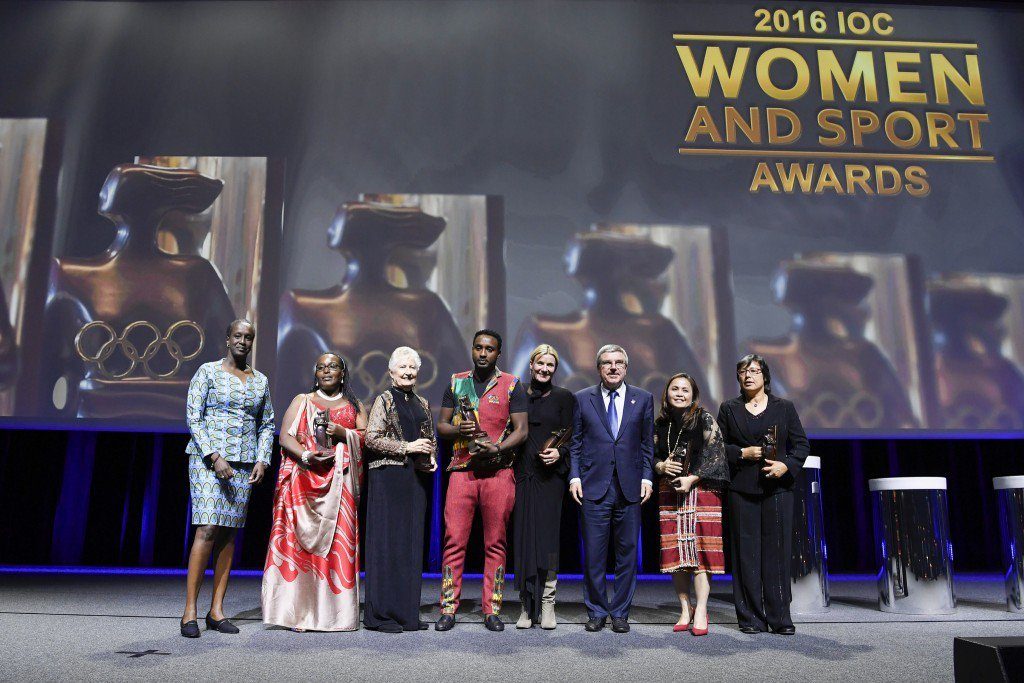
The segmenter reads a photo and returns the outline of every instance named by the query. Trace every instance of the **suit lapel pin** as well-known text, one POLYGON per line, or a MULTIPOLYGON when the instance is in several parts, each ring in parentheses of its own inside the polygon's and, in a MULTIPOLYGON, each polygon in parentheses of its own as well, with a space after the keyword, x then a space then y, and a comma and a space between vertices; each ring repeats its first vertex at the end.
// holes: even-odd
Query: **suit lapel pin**
POLYGON ((631 404, 635 404, 637 400, 633 399, 629 402, 631 402, 631 404))

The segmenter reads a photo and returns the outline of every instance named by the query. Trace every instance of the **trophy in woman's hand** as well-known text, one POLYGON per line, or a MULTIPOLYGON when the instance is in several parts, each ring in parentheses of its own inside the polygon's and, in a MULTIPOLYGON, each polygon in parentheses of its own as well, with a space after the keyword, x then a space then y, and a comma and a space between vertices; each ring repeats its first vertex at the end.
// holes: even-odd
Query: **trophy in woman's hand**
POLYGON ((770 460, 775 460, 777 455, 777 425, 770 425, 767 429, 762 439, 762 458, 770 460))
POLYGON ((571 429, 563 427, 555 429, 543 445, 539 452, 540 453, 552 448, 557 449, 567 445, 571 437, 571 429))
POLYGON ((333 450, 330 445, 330 438, 326 431, 327 427, 329 423, 326 410, 318 410, 313 421, 313 434, 314 440, 317 446, 318 453, 329 450, 333 450))
POLYGON ((683 470, 681 474, 671 480, 671 485, 677 492, 682 493, 683 482, 683 478, 689 474, 688 448, 689 444, 684 441, 676 446, 674 451, 669 456, 669 460, 683 465, 683 470))
MULTIPOLYGON (((417 470, 429 471, 431 467, 431 460, 434 455, 417 453, 413 457, 413 465, 417 470)), ((425 417, 418 422, 419 438, 432 440, 434 435, 430 419, 425 417)))

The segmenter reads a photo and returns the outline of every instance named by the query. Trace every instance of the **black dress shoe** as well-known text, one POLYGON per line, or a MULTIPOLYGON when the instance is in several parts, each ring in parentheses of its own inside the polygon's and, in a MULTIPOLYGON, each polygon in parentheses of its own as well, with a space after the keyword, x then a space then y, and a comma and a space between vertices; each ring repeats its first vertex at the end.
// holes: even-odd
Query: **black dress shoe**
POLYGON ((220 620, 216 620, 212 619, 209 613, 205 616, 205 621, 207 629, 227 634, 239 634, 239 629, 230 622, 227 618, 220 620))
POLYGON ((627 618, 616 618, 612 617, 612 624, 611 628, 613 632, 618 633, 626 633, 630 631, 630 627, 627 618))
POLYGON ((455 624, 455 619, 454 615, 448 614, 442 614, 434 626, 435 631, 448 631, 452 629, 455 624))
POLYGON ((587 622, 584 629, 588 632, 596 632, 601 630, 604 628, 606 621, 604 617, 591 617, 587 622))
POLYGON ((779 635, 784 635, 788 636, 795 635, 796 631, 795 626, 790 625, 771 629, 773 633, 779 635))
POLYGON ((200 630, 196 620, 192 620, 187 622, 180 622, 180 632, 183 637, 190 638, 200 638, 200 630))
POLYGON ((498 615, 494 614, 485 615, 484 623, 486 628, 490 631, 495 632, 499 632, 504 630, 504 624, 498 615))
POLYGON ((739 630, 741 633, 748 634, 755 634, 763 632, 762 630, 756 627, 752 626, 741 626, 739 630))
POLYGON ((402 633, 403 631, 402 626, 396 623, 386 623, 378 626, 376 629, 378 632, 387 633, 402 633))
POLYGON ((418 630, 428 630, 429 626, 429 623, 425 621, 421 620, 419 620, 418 625, 418 630))

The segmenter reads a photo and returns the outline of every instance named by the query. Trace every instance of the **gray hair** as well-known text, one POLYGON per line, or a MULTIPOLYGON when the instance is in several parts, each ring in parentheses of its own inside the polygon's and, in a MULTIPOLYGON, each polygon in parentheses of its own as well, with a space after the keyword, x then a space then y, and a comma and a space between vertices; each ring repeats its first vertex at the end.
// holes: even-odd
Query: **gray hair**
POLYGON ((601 347, 597 353, 595 362, 596 367, 600 368, 601 359, 602 355, 609 353, 616 352, 622 353, 624 355, 627 367, 629 364, 629 358, 624 348, 616 344, 606 344, 601 347))
POLYGON ((411 358, 417 370, 421 367, 422 362, 420 356, 416 350, 407 346, 400 346, 395 349, 390 357, 388 365, 389 371, 394 370, 401 361, 407 358, 411 358))

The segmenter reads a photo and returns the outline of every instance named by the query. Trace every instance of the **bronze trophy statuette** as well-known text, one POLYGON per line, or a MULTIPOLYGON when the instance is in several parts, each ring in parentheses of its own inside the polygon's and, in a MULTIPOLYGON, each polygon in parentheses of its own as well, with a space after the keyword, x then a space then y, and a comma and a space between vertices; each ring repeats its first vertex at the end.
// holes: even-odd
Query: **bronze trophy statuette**
POLYGON ((222 345, 208 342, 221 339, 225 323, 236 317, 222 280, 210 261, 195 255, 171 255, 160 250, 157 237, 162 220, 168 213, 198 214, 211 206, 221 192, 224 182, 189 170, 126 164, 115 167, 106 179, 100 197, 99 212, 113 223, 117 233, 104 253, 84 258, 59 257, 53 260, 44 320, 47 333, 40 353, 55 360, 46 367, 40 380, 47 388, 39 413, 96 418, 181 419, 190 379, 201 364, 221 358, 222 345), (66 398, 50 401, 51 388, 66 387, 66 398))
POLYGON ((775 460, 777 455, 777 425, 770 425, 766 431, 762 439, 762 458, 765 459, 775 460))
MULTIPOLYGON (((446 387, 445 376, 464 361, 462 336, 445 302, 436 292, 420 287, 421 275, 407 270, 409 288, 399 288, 387 280, 392 254, 398 248, 420 253, 436 241, 447 226, 444 219, 426 214, 418 208, 385 207, 364 202, 347 202, 339 209, 328 232, 328 246, 339 252, 339 284, 326 290, 286 290, 281 300, 277 377, 274 394, 281 402, 301 391, 305 360, 331 348, 349 359, 353 392, 364 402, 391 386, 386 364, 392 349, 402 344, 416 348, 423 360, 417 390, 434 405, 439 404, 446 387)), ((409 264, 410 251, 403 251, 402 263, 409 264)))
POLYGON ((672 486, 677 492, 681 493, 681 479, 689 474, 689 463, 688 459, 689 451, 689 444, 684 442, 677 445, 675 449, 669 456, 669 460, 679 463, 683 465, 683 472, 672 480, 672 486))
POLYGON ((544 443, 539 452, 543 452, 552 448, 557 449, 567 445, 571 437, 571 430, 567 428, 559 428, 554 430, 549 438, 544 443))
POLYGON ((659 311, 665 293, 657 281, 673 262, 675 255, 671 248, 658 244, 647 238, 600 231, 576 234, 567 246, 567 273, 582 286, 585 294, 582 309, 565 315, 534 314, 525 320, 517 336, 510 371, 519 376, 526 376, 530 351, 543 341, 560 349, 566 388, 575 391, 599 382, 593 362, 598 349, 613 338, 628 350, 630 362, 629 383, 658 394, 668 379, 665 368, 686 367, 695 372, 695 380, 701 386, 707 386, 700 362, 679 326, 659 311))
POLYGON ((488 434, 481 429, 474 410, 467 397, 463 395, 459 397, 459 402, 458 409, 462 422, 468 422, 474 425, 475 430, 472 435, 463 437, 468 441, 468 450, 470 455, 474 457, 485 450, 486 443, 490 440, 488 434))
POLYGON ((333 455, 333 449, 330 436, 327 434, 326 429, 329 424, 326 410, 318 410, 314 419, 313 430, 313 435, 318 451, 318 455, 329 452, 333 455))

